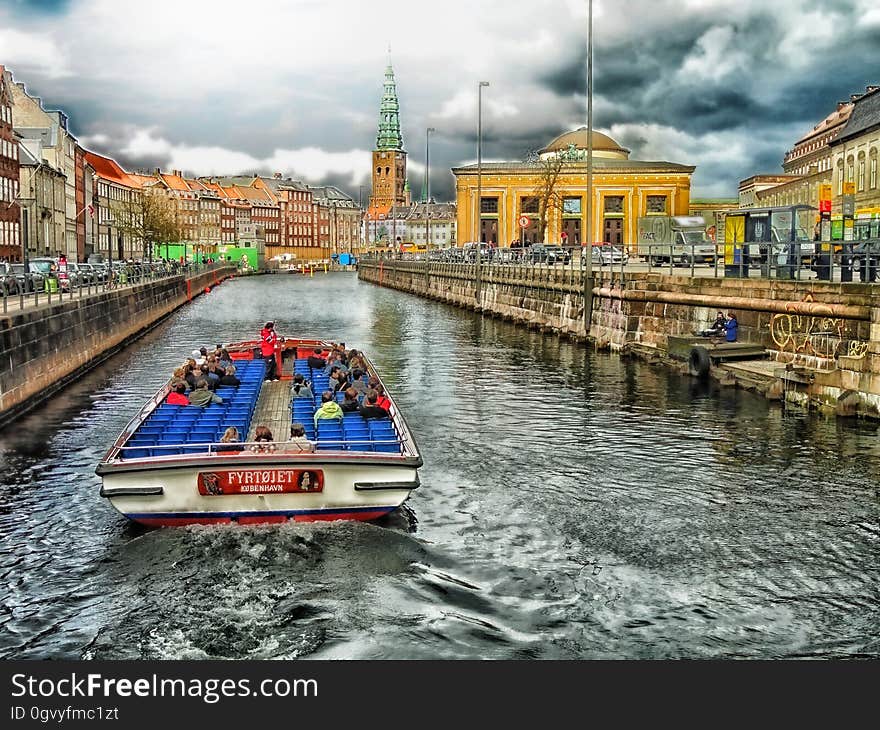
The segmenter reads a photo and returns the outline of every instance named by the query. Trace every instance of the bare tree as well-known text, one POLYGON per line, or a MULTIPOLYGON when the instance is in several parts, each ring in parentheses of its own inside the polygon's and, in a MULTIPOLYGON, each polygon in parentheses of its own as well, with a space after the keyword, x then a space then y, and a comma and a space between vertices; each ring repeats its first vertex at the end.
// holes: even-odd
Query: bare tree
POLYGON ((133 244, 140 241, 143 260, 152 259, 152 244, 170 243, 181 240, 181 232, 174 202, 162 191, 155 187, 147 187, 132 193, 127 200, 113 201, 111 207, 116 227, 124 235, 128 235, 133 244))
POLYGON ((556 154, 543 159, 539 159, 536 164, 539 168, 539 175, 534 192, 534 196, 537 201, 537 208, 539 231, 539 241, 545 241, 546 230, 551 216, 562 208, 562 196, 558 190, 559 178, 564 166, 568 161, 562 154, 556 154))

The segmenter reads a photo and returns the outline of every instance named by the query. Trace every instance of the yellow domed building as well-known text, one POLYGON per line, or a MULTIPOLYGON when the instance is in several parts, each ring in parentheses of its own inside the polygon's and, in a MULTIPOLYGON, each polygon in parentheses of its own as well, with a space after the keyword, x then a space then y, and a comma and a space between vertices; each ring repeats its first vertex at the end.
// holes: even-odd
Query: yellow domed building
POLYGON ((453 168, 452 172, 456 179, 457 241, 462 242, 477 240, 508 246, 515 241, 570 245, 603 241, 615 244, 630 244, 636 241, 638 218, 652 215, 688 215, 691 177, 696 167, 669 162, 630 160, 630 151, 605 134, 592 130, 592 222, 592 235, 585 236, 587 212, 586 201, 588 172, 587 157, 588 150, 587 127, 583 127, 558 136, 529 160, 521 162, 483 162, 479 169, 476 164, 453 168), (479 235, 476 226, 477 194, 478 186, 481 190, 479 235))

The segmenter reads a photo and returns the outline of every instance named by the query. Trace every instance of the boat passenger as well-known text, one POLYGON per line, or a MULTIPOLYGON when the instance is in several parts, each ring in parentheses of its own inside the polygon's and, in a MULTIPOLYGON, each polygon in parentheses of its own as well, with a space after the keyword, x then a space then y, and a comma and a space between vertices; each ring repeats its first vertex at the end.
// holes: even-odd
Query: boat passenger
POLYGON ((266 372, 265 381, 277 381, 280 379, 276 371, 276 365, 275 348, 278 341, 277 335, 274 329, 274 321, 267 321, 260 333, 261 341, 261 353, 262 357, 266 363, 266 372))
POLYGON ((254 443, 251 447, 251 450, 258 453, 263 453, 274 452, 276 449, 272 432, 266 425, 260 425, 256 427, 254 434, 254 443))
POLYGON ((351 412, 355 412, 359 411, 360 403, 358 398, 359 394, 358 392, 353 386, 346 389, 344 395, 345 396, 343 401, 340 405, 342 411, 346 413, 351 412))
POLYGON ((186 395, 186 382, 179 380, 173 383, 171 391, 166 399, 166 403, 170 405, 189 405, 190 402, 186 395))
POLYGON ((333 367, 330 373, 329 384, 336 393, 344 390, 348 387, 349 383, 347 376, 338 366, 333 366, 333 367))
POLYGON ((223 367, 226 368, 234 364, 228 351, 225 348, 220 350, 218 357, 218 364, 223 367))
POLYGON ((377 405, 390 413, 391 403, 384 391, 384 387, 381 383, 377 383, 374 388, 377 394, 377 405))
POLYGON ((230 365, 224 368, 218 367, 218 371, 222 370, 223 374, 218 383, 221 386, 225 386, 238 387, 241 383, 240 379, 235 375, 236 371, 235 365, 230 365))
POLYGON ((202 378, 196 382, 195 388, 189 393, 189 400, 190 404, 200 406, 206 406, 212 403, 223 404, 223 399, 209 390, 208 381, 202 378))
POLYGON ((359 369, 366 372, 366 363, 363 356, 359 351, 352 349, 348 354, 347 360, 349 368, 354 369, 359 369))
POLYGON ((341 419, 343 416, 343 412, 339 404, 335 401, 333 392, 328 390, 322 393, 322 405, 315 411, 314 418, 316 428, 319 420, 326 419, 341 419))
POLYGON ((304 376, 298 372, 293 378, 293 385, 291 391, 292 397, 297 398, 306 398, 313 399, 314 395, 311 389, 311 383, 305 380, 304 376))
POLYGON ((225 372, 217 365, 216 359, 209 355, 207 363, 204 369, 205 375, 208 380, 210 385, 215 389, 225 372))
POLYGON ((352 380, 351 381, 351 385, 357 392, 359 396, 365 395, 369 389, 363 378, 364 374, 362 370, 355 368, 351 373, 352 380))
POLYGON ((322 351, 320 348, 316 347, 311 355, 307 359, 307 363, 311 369, 323 369, 327 365, 325 358, 322 357, 322 351))
POLYGON ((307 453, 315 452, 315 444, 305 436, 305 429, 302 423, 294 423, 291 427, 291 436, 287 451, 307 453))
POLYGON ((377 406, 378 394, 375 390, 370 390, 366 395, 364 404, 359 408, 359 412, 364 419, 381 418, 387 418, 389 415, 388 411, 378 405, 377 406))
POLYGON ((225 431, 219 442, 225 445, 218 451, 223 452, 241 452, 245 447, 239 443, 240 437, 238 429, 234 426, 230 426, 225 431))

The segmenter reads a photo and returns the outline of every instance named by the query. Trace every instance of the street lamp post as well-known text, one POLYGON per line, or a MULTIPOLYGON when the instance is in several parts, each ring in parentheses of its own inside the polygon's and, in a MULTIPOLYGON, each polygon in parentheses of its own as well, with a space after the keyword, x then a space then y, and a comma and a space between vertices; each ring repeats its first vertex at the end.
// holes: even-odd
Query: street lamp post
POLYGON ((430 167, 429 146, 430 134, 436 131, 433 127, 426 128, 426 199, 425 201, 426 207, 425 211, 426 215, 426 238, 425 242, 426 248, 426 253, 430 248, 430 203, 431 199, 430 192, 430 167))
POLYGON ((593 220, 593 194, 592 187, 593 165, 592 114, 592 82, 593 70, 592 66, 593 58, 592 40, 593 14, 593 0, 588 0, 588 52, 587 85, 587 191, 586 214, 586 231, 585 236, 586 249, 585 259, 584 300, 585 338, 589 338, 591 323, 593 276, 592 268, 593 220))
POLYGON ((477 176, 476 226, 477 233, 474 240, 475 244, 475 258, 476 262, 475 271, 475 294, 478 306, 480 301, 481 239, 481 191, 482 183, 481 179, 482 151, 482 114, 481 110, 482 88, 490 86, 488 81, 480 81, 478 85, 478 140, 477 155, 478 159, 477 176))

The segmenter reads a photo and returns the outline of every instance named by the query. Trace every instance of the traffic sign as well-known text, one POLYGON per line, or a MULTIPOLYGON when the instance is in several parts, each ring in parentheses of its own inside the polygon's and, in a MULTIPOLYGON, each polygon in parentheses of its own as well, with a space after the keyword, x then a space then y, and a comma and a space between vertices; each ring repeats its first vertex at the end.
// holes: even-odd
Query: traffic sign
POLYGON ((531 221, 527 215, 521 215, 519 219, 519 226, 522 228, 527 228, 530 224, 531 221))

